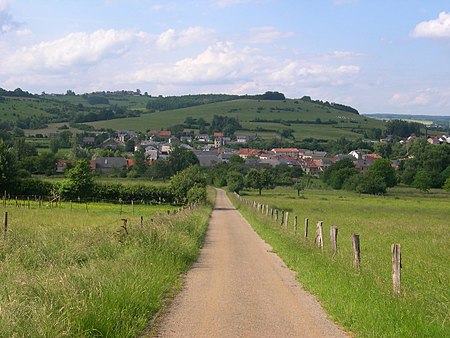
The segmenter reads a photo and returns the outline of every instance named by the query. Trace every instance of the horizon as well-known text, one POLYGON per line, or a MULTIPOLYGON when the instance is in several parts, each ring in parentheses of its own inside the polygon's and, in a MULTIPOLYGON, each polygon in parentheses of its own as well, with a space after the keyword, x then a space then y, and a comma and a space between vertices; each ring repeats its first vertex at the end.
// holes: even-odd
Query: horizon
POLYGON ((185 1, 131 0, 81 0, 75 3, 54 1, 0 0, 0 46, 3 56, 0 62, 0 87, 10 90, 18 88, 34 93, 64 93, 68 90, 80 93, 139 89, 153 96, 176 96, 202 93, 226 93, 238 95, 253 95, 276 90, 291 98, 310 96, 315 99, 349 105, 364 114, 387 114, 450 116, 450 84, 448 57, 450 50, 450 7, 438 2, 409 1, 400 3, 383 0, 376 3, 360 0, 280 1, 270 0, 193 0, 185 1))

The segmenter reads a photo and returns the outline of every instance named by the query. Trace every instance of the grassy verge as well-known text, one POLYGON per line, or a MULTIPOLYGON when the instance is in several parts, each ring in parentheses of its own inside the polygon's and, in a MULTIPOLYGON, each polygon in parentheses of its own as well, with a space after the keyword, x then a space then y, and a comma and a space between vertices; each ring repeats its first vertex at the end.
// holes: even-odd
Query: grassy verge
POLYGON ((179 275, 186 270, 197 257, 205 234, 211 210, 211 202, 191 210, 186 210, 168 216, 166 211, 176 209, 169 206, 143 206, 135 210, 135 217, 118 212, 116 205, 100 204, 89 204, 89 211, 82 205, 63 204, 61 208, 41 209, 9 208, 9 230, 6 239, 0 238, 0 317, 1 337, 58 337, 62 336, 83 337, 89 336, 106 337, 135 337, 145 329, 150 318, 158 311, 165 296, 179 284, 179 275), (127 229, 122 228, 122 218, 128 218, 127 229), (138 215, 144 215, 142 226, 138 215))
POLYGON ((289 211, 292 219, 287 229, 244 204, 238 206, 243 214, 263 239, 270 243, 287 265, 298 273, 298 278, 306 289, 315 294, 332 319, 349 331, 363 337, 439 337, 450 336, 449 317, 449 284, 450 276, 448 268, 449 246, 449 227, 450 211, 448 207, 448 196, 438 197, 416 196, 412 198, 398 191, 392 196, 378 197, 331 191, 308 191, 303 198, 297 198, 293 189, 276 189, 257 197, 252 191, 243 197, 289 211), (399 298, 392 294, 390 246, 394 242, 402 245, 402 293, 399 298), (358 233, 361 237, 362 267, 359 273, 352 268, 351 233, 358 233), (315 226, 318 220, 324 221, 325 247, 323 253, 313 245, 315 226), (329 228, 332 224, 339 227, 338 254, 332 258, 329 240, 329 228), (310 240, 303 239, 303 218, 310 218, 310 240), (299 235, 294 236, 292 221, 294 214, 299 216, 299 235))

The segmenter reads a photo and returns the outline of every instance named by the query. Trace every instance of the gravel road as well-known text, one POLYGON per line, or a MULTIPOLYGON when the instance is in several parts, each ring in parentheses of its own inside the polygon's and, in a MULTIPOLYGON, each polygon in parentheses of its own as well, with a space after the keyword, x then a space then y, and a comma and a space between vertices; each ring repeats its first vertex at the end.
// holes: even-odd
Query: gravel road
POLYGON ((198 261, 187 274, 183 290, 175 298, 169 310, 159 322, 158 337, 320 337, 346 337, 345 333, 327 319, 326 315, 313 296, 303 290, 295 278, 295 274, 285 266, 278 256, 271 252, 271 248, 256 234, 248 223, 233 206, 223 190, 218 190, 216 202, 203 248, 198 261))

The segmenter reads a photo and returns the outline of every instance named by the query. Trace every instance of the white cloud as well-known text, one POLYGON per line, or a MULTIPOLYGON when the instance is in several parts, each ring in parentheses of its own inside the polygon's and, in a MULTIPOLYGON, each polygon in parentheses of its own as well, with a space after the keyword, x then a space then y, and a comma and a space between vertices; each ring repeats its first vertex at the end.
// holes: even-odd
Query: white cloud
POLYGON ((250 35, 249 42, 257 44, 268 43, 272 43, 273 41, 285 38, 291 37, 295 34, 291 32, 282 32, 271 26, 266 26, 264 27, 257 27, 250 29, 250 35))
POLYGON ((206 42, 211 40, 214 36, 214 32, 213 30, 201 27, 191 27, 187 29, 179 32, 173 29, 170 29, 162 33, 158 36, 156 40, 156 44, 160 49, 165 50, 169 50, 180 47, 190 45, 196 43, 206 42))
POLYGON ((336 51, 332 52, 325 54, 326 57, 339 58, 347 58, 358 57, 362 56, 362 54, 348 51, 336 51))
POLYGON ((438 38, 450 38, 450 13, 441 12, 437 19, 432 20, 428 21, 424 21, 416 25, 412 33, 413 37, 438 38))
POLYGON ((248 48, 237 49, 232 43, 216 43, 205 50, 193 58, 184 58, 172 64, 152 64, 147 67, 137 71, 130 77, 126 75, 123 80, 132 83, 136 82, 181 83, 189 83, 198 84, 214 82, 227 82, 243 78, 254 72, 255 67, 258 67, 256 60, 261 59, 255 54, 255 50, 248 48))
POLYGON ((415 94, 407 93, 400 92, 402 93, 396 93, 391 97, 390 101, 391 103, 401 107, 408 106, 416 106, 418 105, 423 106, 429 104, 430 100, 430 96, 426 93, 419 93, 415 94))
POLYGON ((259 0, 214 0, 215 5, 220 8, 224 8, 233 6, 238 5, 249 3, 257 3, 261 1, 259 0))
POLYGON ((0 62, 3 69, 8 72, 20 72, 28 70, 42 71, 49 70, 61 70, 76 66, 91 65, 99 62, 105 58, 117 56, 125 53, 133 40, 142 37, 142 34, 129 31, 111 30, 99 30, 90 34, 82 32, 71 33, 60 39, 46 42, 42 42, 34 46, 22 48, 0 62))

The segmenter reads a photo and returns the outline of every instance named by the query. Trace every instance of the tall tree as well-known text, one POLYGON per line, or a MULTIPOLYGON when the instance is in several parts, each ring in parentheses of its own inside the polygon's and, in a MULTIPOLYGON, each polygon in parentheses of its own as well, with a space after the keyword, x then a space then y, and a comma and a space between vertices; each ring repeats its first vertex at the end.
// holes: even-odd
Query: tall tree
POLYGON ((377 177, 383 181, 387 187, 392 187, 396 185, 397 179, 395 171, 391 164, 390 160, 386 159, 376 159, 370 167, 369 166, 368 172, 375 177, 377 177))
POLYGON ((16 177, 16 165, 15 158, 11 151, 7 148, 3 141, 0 141, 0 191, 2 192, 9 189, 14 181, 16 177))
POLYGON ((199 161, 196 155, 191 151, 187 149, 180 147, 175 147, 170 153, 168 159, 172 172, 176 173, 187 168, 188 166, 199 164, 199 161))

